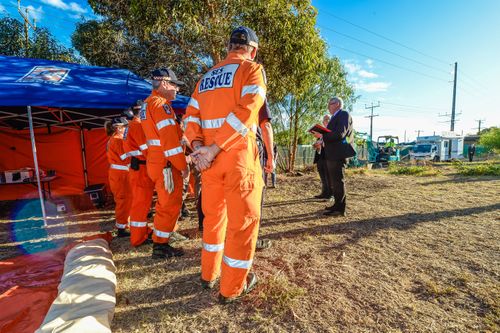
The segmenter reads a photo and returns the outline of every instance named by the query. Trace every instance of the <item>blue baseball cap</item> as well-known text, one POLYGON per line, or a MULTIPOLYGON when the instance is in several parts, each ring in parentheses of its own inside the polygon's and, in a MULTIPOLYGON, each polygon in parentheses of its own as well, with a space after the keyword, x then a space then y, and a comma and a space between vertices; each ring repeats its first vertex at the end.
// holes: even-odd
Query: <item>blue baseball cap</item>
POLYGON ((246 45, 249 45, 253 47, 258 48, 259 41, 255 31, 249 28, 244 26, 241 26, 232 31, 230 38, 230 43, 246 45))

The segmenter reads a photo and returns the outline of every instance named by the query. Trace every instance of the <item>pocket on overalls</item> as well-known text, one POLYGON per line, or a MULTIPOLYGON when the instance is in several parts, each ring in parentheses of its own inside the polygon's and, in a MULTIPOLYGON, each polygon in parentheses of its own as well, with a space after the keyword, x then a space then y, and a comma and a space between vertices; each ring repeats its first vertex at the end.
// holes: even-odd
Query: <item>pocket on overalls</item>
POLYGON ((249 191, 253 190, 255 186, 255 175, 252 171, 252 173, 246 173, 242 178, 240 181, 240 189, 242 192, 249 191))

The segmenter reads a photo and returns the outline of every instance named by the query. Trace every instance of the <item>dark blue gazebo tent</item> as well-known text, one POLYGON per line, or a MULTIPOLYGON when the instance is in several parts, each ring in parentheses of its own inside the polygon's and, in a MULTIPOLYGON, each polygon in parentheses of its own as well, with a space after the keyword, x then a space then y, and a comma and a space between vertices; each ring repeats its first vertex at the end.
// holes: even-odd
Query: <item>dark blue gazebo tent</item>
MULTIPOLYGON (((39 175, 33 127, 46 127, 50 131, 50 127, 63 127, 79 131, 83 137, 83 129, 88 128, 102 127, 105 121, 119 115, 122 110, 133 104, 136 100, 145 98, 151 93, 151 84, 128 70, 75 64, 64 62, 4 56, 0 56, 0 127, 20 129, 30 128, 34 161, 38 183, 39 175)), ((181 110, 186 108, 189 98, 180 95, 172 104, 175 110, 181 110)), ((45 220, 45 213, 40 188, 39 191, 45 220)))

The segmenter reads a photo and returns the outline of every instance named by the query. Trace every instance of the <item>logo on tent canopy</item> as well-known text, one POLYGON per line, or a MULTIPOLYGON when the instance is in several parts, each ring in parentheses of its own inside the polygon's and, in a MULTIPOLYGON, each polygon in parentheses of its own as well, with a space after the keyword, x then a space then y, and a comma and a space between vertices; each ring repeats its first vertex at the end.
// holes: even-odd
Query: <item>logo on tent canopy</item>
POLYGON ((34 66, 27 74, 16 82, 35 83, 43 83, 58 84, 62 82, 67 76, 70 70, 70 69, 60 67, 52 66, 34 66))

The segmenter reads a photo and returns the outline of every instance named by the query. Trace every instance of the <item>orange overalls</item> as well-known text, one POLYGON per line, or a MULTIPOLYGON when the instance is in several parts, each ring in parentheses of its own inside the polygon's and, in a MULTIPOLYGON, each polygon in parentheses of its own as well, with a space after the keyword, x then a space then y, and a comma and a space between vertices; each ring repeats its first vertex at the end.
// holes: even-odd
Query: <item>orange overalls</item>
POLYGON ((147 172, 154 184, 157 194, 158 199, 155 208, 153 240, 156 243, 167 243, 171 232, 173 232, 182 207, 182 198, 183 182, 181 171, 187 169, 186 159, 180 141, 182 135, 180 127, 175 118, 175 114, 169 102, 155 91, 146 99, 140 113, 141 123, 146 139, 146 143, 148 147, 147 160, 147 172), (168 193, 165 187, 164 176, 164 169, 169 165, 171 166, 174 188, 173 193, 168 193))
POLYGON ((133 157, 139 160, 138 170, 134 170, 133 166, 130 167, 129 176, 132 196, 132 200, 130 212, 130 242, 132 246, 137 246, 143 243, 147 238, 150 231, 147 225, 147 215, 150 209, 153 196, 154 185, 147 174, 146 165, 147 148, 145 135, 142 129, 141 122, 138 117, 135 117, 129 124, 124 135, 123 144, 125 153, 132 159, 133 157))
POLYGON ((109 138, 107 149, 107 157, 110 164, 109 175, 108 173, 110 187, 115 203, 115 209, 116 227, 119 229, 126 229, 128 223, 131 201, 131 191, 128 178, 129 176, 129 159, 123 148, 123 139, 121 135, 115 134, 109 138))
POLYGON ((246 59, 236 52, 231 52, 226 59, 207 72, 198 83, 189 103, 185 117, 186 127, 185 134, 191 144, 194 140, 200 141, 207 146, 215 143, 221 150, 207 170, 202 171, 202 205, 205 216, 204 222, 202 256, 202 279, 206 281, 214 281, 221 271, 220 292, 225 297, 238 296, 242 291, 253 260, 258 232, 263 181, 255 135, 258 119, 258 113, 265 100, 266 86, 262 66, 246 59))

